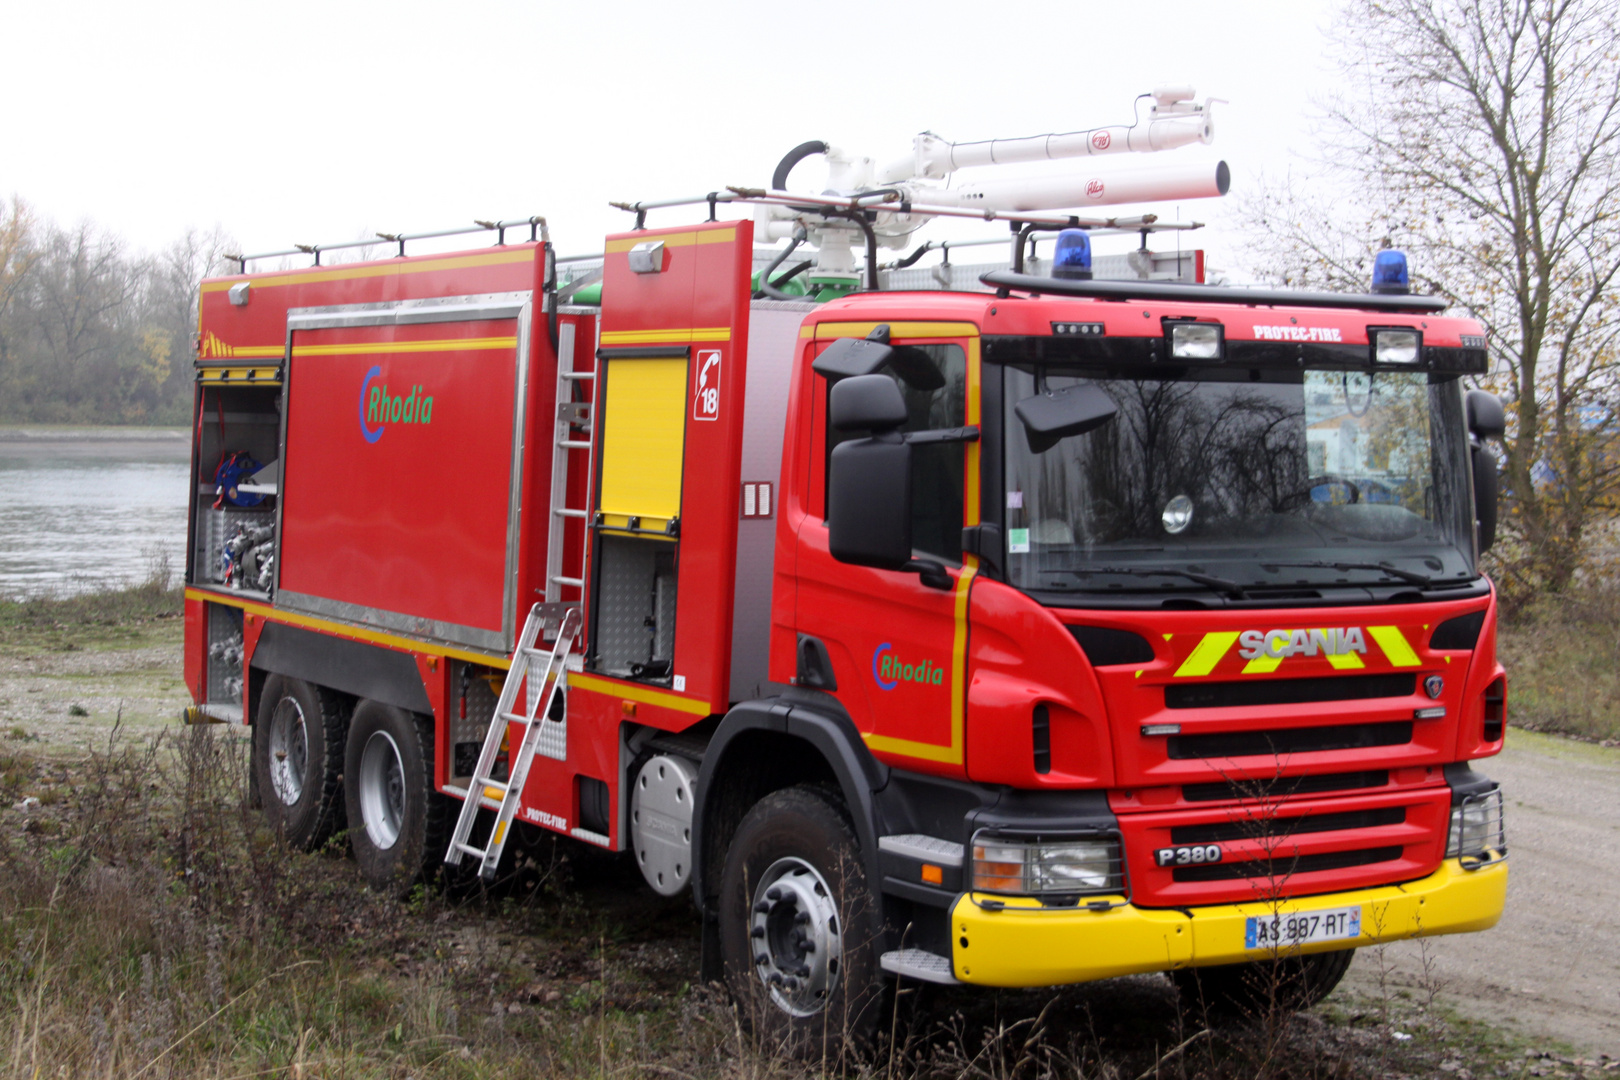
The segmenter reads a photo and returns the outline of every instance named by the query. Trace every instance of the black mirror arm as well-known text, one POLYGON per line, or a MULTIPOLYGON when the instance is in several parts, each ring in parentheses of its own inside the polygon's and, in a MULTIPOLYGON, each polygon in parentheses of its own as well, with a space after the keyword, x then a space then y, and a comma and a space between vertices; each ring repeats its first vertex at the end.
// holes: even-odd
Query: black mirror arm
POLYGON ((976 424, 963 427, 946 429, 937 429, 905 433, 905 442, 914 445, 921 445, 960 442, 977 442, 980 437, 980 429, 976 424))
POLYGON ((964 527, 962 531, 962 546, 964 553, 975 555, 981 560, 981 564, 998 576, 1002 573, 1001 562, 1001 535, 999 526, 995 524, 985 523, 980 525, 964 527))
POLYGON ((948 591, 953 587, 953 580, 943 564, 931 559, 912 559, 901 566, 900 571, 917 573, 922 584, 931 588, 948 591))

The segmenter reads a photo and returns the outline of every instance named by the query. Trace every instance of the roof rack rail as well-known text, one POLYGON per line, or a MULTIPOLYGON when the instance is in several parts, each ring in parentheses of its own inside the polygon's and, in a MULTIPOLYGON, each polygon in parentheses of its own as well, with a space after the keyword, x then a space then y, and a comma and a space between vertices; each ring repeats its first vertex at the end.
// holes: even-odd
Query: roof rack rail
POLYGON ((1253 306, 1292 306, 1361 309, 1408 313, 1438 313, 1450 306, 1450 302, 1438 297, 1417 295, 1314 292, 1268 289, 1244 289, 1221 286, 1114 280, 1061 279, 997 270, 980 275, 981 282, 997 288, 997 295, 1004 297, 1014 290, 1035 293, 1114 300, 1201 302, 1253 306))
POLYGON ((475 220, 473 226, 413 233, 375 233, 375 239, 364 239, 321 245, 296 244, 290 249, 248 255, 238 254, 227 254, 222 257, 238 263, 238 273, 245 274, 247 264, 255 260, 306 254, 314 256, 314 266, 321 266, 320 259, 322 252, 375 245, 380 241, 398 244, 397 257, 405 257, 405 242, 410 241, 493 231, 497 233, 497 246, 506 244, 505 236, 507 229, 529 227, 529 242, 550 241, 545 217, 536 215, 525 218, 491 221, 475 220))

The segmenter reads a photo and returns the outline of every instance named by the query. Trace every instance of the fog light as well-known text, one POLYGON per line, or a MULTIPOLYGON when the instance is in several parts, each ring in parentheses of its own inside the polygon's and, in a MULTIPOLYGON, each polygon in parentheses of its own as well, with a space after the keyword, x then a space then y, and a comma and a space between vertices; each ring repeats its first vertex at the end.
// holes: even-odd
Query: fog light
POLYGON ((1409 365, 1418 362, 1421 345, 1421 332, 1409 329, 1381 329, 1368 331, 1372 336, 1374 358, 1377 363, 1409 365))
POLYGON ((1222 324, 1217 323, 1186 322, 1177 322, 1168 324, 1171 357, 1176 359, 1205 360, 1220 359, 1223 353, 1224 335, 1222 324))
POLYGON ((1498 789, 1468 797, 1452 810, 1446 857, 1479 860, 1493 853, 1505 852, 1504 806, 1502 792, 1498 789))
POLYGON ((1123 874, 1119 843, 1112 839, 1041 842, 1023 842, 984 836, 975 842, 973 848, 973 888, 977 891, 1030 895, 1117 892, 1122 888, 1123 874))

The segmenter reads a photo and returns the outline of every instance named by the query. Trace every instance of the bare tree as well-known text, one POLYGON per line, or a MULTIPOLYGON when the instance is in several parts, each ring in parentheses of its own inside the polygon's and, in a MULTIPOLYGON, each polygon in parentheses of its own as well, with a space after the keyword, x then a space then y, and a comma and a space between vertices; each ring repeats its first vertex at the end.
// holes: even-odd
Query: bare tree
POLYGON ((1496 364, 1485 384, 1510 398, 1510 434, 1506 444, 1504 540, 1497 554, 1498 583, 1522 600, 1538 590, 1562 591, 1575 579, 1620 494, 1620 433, 1616 381, 1620 368, 1620 166, 1620 18, 1607 0, 1349 0, 1340 12, 1335 37, 1353 50, 1344 63, 1350 92, 1327 106, 1328 148, 1319 177, 1334 194, 1325 198, 1289 181, 1269 185, 1248 207, 1258 226, 1254 268, 1267 276, 1303 285, 1365 288, 1375 248, 1394 245, 1412 252, 1418 287, 1447 297, 1486 326, 1496 364))
POLYGON ((13 197, 9 206, 0 201, 0 377, 4 376, 9 364, 16 312, 21 306, 19 300, 38 255, 35 217, 21 198, 13 197))

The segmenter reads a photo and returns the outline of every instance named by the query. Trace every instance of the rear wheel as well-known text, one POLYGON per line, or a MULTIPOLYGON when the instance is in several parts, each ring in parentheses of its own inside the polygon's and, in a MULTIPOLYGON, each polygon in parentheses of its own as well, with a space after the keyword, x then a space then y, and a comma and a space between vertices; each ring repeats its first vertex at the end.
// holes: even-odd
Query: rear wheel
POLYGON ((1310 1008, 1324 1000, 1343 978, 1352 962, 1354 949, 1262 961, 1177 970, 1171 973, 1184 1007, 1196 1014, 1205 1012, 1228 1018, 1258 1019, 1274 1009, 1294 1011, 1310 1008))
POLYGON ((368 699, 357 706, 349 726, 344 776, 345 798, 349 811, 351 846, 364 879, 376 889, 401 892, 437 871, 448 835, 450 800, 435 790, 433 780, 433 733, 431 719, 368 699))
POLYGON ((878 918, 862 866, 858 845, 838 798, 821 789, 801 786, 775 792, 760 800, 743 818, 727 852, 720 902, 721 946, 727 984, 745 1022, 768 1044, 784 1047, 798 1056, 834 1059, 866 1047, 879 1017, 883 983, 878 961, 878 918))
POLYGON ((308 852, 322 845, 345 821, 342 777, 347 713, 343 699, 332 693, 289 676, 269 675, 262 692, 253 732, 253 784, 269 824, 289 846, 308 852))

